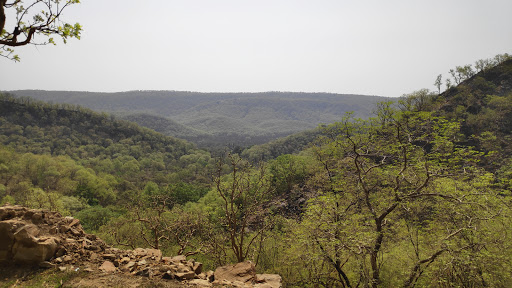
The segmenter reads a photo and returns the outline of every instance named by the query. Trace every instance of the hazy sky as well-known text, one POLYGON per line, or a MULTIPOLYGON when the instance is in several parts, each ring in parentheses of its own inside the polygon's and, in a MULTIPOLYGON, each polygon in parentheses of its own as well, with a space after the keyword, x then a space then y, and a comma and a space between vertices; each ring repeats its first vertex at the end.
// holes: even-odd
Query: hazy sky
POLYGON ((22 59, 18 64, 0 57, 0 90, 33 89, 96 91, 159 90, 181 90, 211 92, 298 91, 397 96, 423 88, 434 89, 433 83, 437 75, 443 73, 446 77, 449 69, 503 53, 512 53, 512 0, 373 0, 155 0, 82 0, 81 4, 72 6, 64 14, 67 21, 80 23, 84 28, 82 39, 55 46, 24 47, 16 50, 22 59))

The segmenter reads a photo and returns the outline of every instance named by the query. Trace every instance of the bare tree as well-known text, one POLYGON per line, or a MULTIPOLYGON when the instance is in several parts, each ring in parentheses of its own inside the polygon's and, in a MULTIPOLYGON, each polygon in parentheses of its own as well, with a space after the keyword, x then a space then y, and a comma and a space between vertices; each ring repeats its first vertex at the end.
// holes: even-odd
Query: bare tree
POLYGON ((265 169, 262 165, 253 171, 251 165, 237 156, 229 155, 228 157, 232 171, 229 178, 222 175, 222 168, 223 164, 220 160, 214 180, 215 188, 222 200, 223 220, 223 225, 229 236, 230 246, 236 257, 238 262, 243 262, 248 256, 257 239, 260 239, 263 232, 269 229, 268 212, 264 205, 267 202, 273 191, 268 175, 265 174, 265 169))

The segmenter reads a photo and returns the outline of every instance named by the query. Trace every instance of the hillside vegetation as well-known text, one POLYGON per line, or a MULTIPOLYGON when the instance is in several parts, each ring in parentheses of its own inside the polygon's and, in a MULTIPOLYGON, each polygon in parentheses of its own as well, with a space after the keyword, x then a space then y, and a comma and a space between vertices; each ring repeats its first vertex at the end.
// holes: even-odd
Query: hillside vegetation
POLYGON ((207 171, 213 163, 209 153, 195 149, 192 144, 182 140, 165 136, 127 121, 118 121, 105 114, 99 114, 78 106, 63 104, 49 104, 28 99, 13 98, 7 95, 0 95, 0 141, 2 176, 0 195, 13 199, 19 204, 26 205, 32 191, 39 193, 41 197, 52 197, 69 196, 68 200, 91 205, 100 204, 104 206, 124 201, 133 196, 148 183, 156 183, 161 186, 174 185, 186 182, 195 183, 202 187, 210 182, 207 171))
POLYGON ((182 138, 204 146, 221 146, 232 143, 241 146, 265 143, 271 140, 309 129, 315 128, 318 124, 336 122, 345 112, 352 111, 359 117, 367 118, 376 103, 386 98, 372 96, 319 93, 268 92, 262 93, 209 93, 166 91, 135 91, 116 93, 104 93, 26 90, 9 92, 17 96, 26 96, 46 102, 76 104, 98 111, 108 112, 168 135, 182 138))
POLYGON ((2 201, 47 208, 78 217, 87 231, 95 233, 110 244, 119 247, 149 247, 159 249, 166 255, 180 254, 198 260, 208 267, 249 260, 255 263, 259 273, 279 273, 286 287, 512 287, 512 184, 511 129, 509 123, 512 113, 512 61, 505 58, 478 71, 463 70, 468 73, 442 94, 420 89, 394 102, 384 102, 375 106, 374 117, 363 119, 349 113, 336 122, 306 134, 281 140, 280 145, 256 146, 239 154, 233 153, 212 159, 208 153, 179 140, 75 106, 52 105, 5 97, 1 98, 10 108, 2 110, 0 177, 2 201), (63 134, 65 145, 57 145, 63 134))

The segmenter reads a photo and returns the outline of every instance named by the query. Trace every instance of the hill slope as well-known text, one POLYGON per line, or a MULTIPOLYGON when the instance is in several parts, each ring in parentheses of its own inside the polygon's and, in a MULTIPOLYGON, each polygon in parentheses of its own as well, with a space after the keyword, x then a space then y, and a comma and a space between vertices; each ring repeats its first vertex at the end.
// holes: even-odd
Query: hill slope
POLYGON ((180 139, 169 137, 127 121, 118 121, 107 115, 93 112, 87 109, 66 104, 50 104, 13 98, 0 94, 0 165, 3 172, 0 176, 1 186, 0 197, 11 196, 20 201, 27 190, 41 189, 65 195, 86 199, 91 205, 99 203, 109 204, 119 200, 127 199, 127 194, 143 189, 149 181, 163 186, 180 182, 195 183, 203 186, 209 183, 209 165, 213 165, 209 153, 195 148, 193 144, 180 139))
POLYGON ((98 111, 113 113, 126 117, 142 125, 170 135, 194 141, 203 141, 221 143, 256 144, 316 127, 319 123, 330 123, 338 120, 345 112, 353 111, 357 117, 367 118, 375 103, 386 100, 388 98, 373 96, 329 94, 330 93, 303 93, 281 92, 249 93, 209 93, 166 91, 135 91, 115 93, 72 92, 62 91, 20 90, 9 92, 17 96, 26 96, 40 100, 61 103, 77 104, 98 111), (140 113, 168 118, 186 127, 168 123, 171 128, 157 127, 149 122, 147 117, 136 117, 129 114, 142 114, 140 113), (207 135, 213 135, 209 140, 207 135))

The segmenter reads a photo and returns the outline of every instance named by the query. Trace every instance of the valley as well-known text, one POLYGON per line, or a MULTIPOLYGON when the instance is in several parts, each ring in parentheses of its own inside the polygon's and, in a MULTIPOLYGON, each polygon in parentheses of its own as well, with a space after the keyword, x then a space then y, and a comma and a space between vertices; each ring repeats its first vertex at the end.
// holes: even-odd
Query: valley
MULTIPOLYGON (((252 261, 254 274, 279 274, 283 287, 357 287, 508 287, 512 280, 508 267, 512 254, 511 241, 512 141, 512 59, 504 57, 490 67, 475 71, 440 94, 423 89, 396 99, 372 104, 378 98, 368 98, 359 104, 327 105, 296 99, 297 95, 282 94, 276 101, 262 101, 251 94, 245 99, 224 95, 222 101, 194 106, 181 99, 183 123, 157 113, 165 102, 148 106, 134 94, 133 102, 122 100, 127 94, 100 94, 112 102, 100 102, 98 112, 77 104, 81 101, 99 101, 93 93, 33 91, 5 93, 0 96, 0 202, 7 210, 70 216, 57 221, 70 221, 90 238, 101 237, 108 247, 108 257, 119 260, 129 254, 118 249, 153 249, 165 257, 178 257, 191 267, 200 262, 206 271, 230 264, 252 261), (247 119, 252 137, 268 135, 286 126, 291 135, 260 144, 237 142, 245 127, 228 134, 232 119, 247 119), (157 126, 171 134, 202 138, 209 129, 214 137, 225 133, 235 147, 220 141, 206 149, 188 141, 157 132, 157 126), (301 118, 310 123, 331 119, 319 112, 355 106, 365 107, 358 112, 339 115, 323 125, 296 127, 301 118), (215 119, 201 116, 233 115, 217 126, 215 119), (276 125, 265 124, 264 118, 276 125), (226 149, 216 149, 222 143, 226 149)), ((50 270, 26 280, 53 283, 57 280, 75 287, 84 281, 93 281, 94 274, 64 274, 57 271, 58 257, 49 255, 50 270)), ((140 279, 132 282, 165 285, 165 275, 179 275, 163 271, 147 274, 148 265, 141 262, 140 279), (149 275, 159 275, 154 283, 149 275)), ((105 261, 85 259, 93 273, 105 261)), ((113 268, 117 283, 131 282, 114 271, 125 269, 119 265, 113 268)), ((147 97, 168 97, 168 92, 145 92, 147 97)), ((67 257, 67 261, 80 268, 80 260, 67 257)), ((9 233, 18 235, 20 227, 9 226, 9 233)), ((17 255, 8 248, 3 255, 17 255)), ((98 283, 108 283, 107 278, 98 278, 98 283)), ((217 285, 210 278, 205 285, 217 285)), ((192 277, 207 277, 196 272, 192 277)), ((253 276, 251 285, 257 285, 253 276)))
POLYGON ((318 93, 268 92, 262 93, 205 93, 173 91, 135 91, 115 93, 102 93, 63 91, 20 90, 7 92, 18 97, 26 97, 52 103, 62 103, 78 105, 100 112, 110 113, 121 119, 125 119, 169 136, 185 139, 205 148, 213 146, 220 147, 228 145, 248 146, 260 144, 306 130, 315 128, 320 124, 327 124, 337 121, 347 112, 353 111, 356 117, 369 118, 375 103, 388 99, 384 97, 373 96, 318 93))

